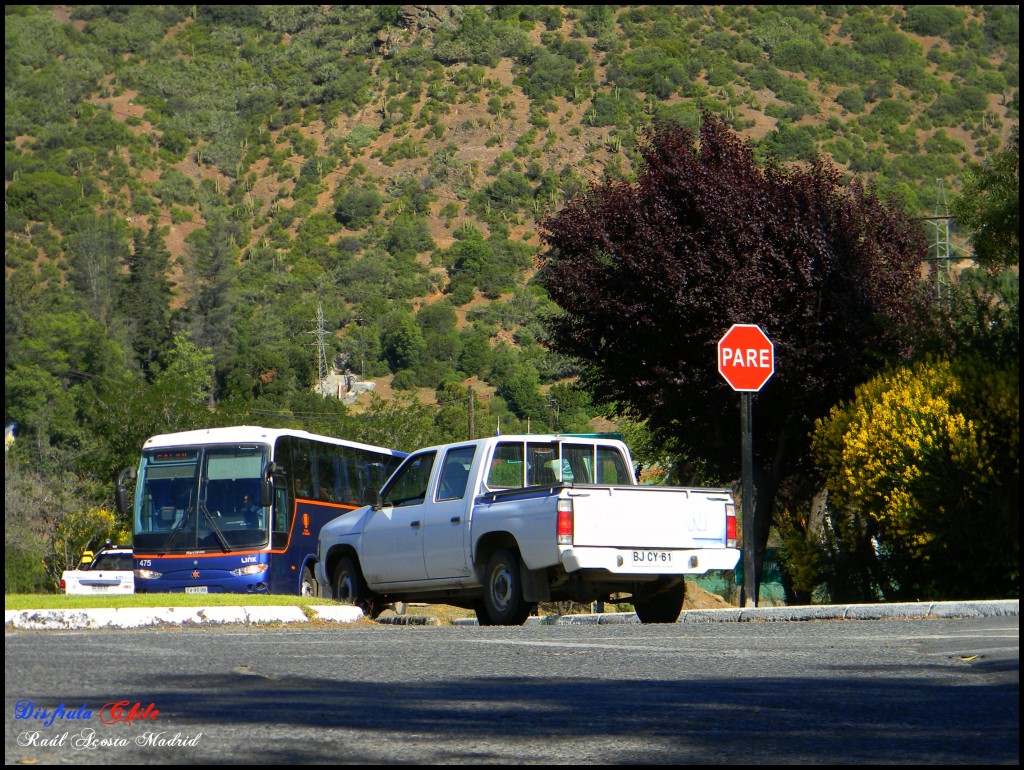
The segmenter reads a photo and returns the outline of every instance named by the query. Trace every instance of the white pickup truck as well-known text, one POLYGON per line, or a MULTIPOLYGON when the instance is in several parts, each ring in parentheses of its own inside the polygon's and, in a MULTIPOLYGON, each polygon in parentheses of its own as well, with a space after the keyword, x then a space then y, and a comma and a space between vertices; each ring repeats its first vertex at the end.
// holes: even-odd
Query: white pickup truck
POLYGON ((407 457, 379 493, 372 494, 364 507, 343 514, 322 528, 318 545, 317 579, 323 595, 359 605, 373 617, 389 602, 438 602, 475 609, 481 625, 517 625, 524 622, 536 602, 570 600, 583 603, 627 594, 643 623, 676 622, 684 601, 684 575, 734 568, 739 558, 734 501, 728 490, 637 485, 627 447, 619 439, 556 435, 502 436, 426 448, 407 457))
POLYGON ((93 556, 92 551, 86 551, 77 569, 63 571, 59 587, 68 595, 94 594, 115 594, 120 595, 134 593, 133 548, 124 548, 108 544, 93 556))

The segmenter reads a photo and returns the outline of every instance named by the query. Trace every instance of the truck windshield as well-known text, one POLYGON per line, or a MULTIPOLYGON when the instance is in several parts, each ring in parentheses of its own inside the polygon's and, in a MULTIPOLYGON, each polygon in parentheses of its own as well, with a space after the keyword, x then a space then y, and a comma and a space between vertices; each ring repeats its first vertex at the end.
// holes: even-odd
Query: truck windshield
POLYGON ((87 569, 97 571, 105 570, 110 571, 129 571, 133 569, 133 563, 132 552, 104 552, 98 555, 87 569))
POLYGON ((260 479, 267 462, 269 450, 266 446, 235 446, 186 447, 147 450, 143 455, 136 491, 134 514, 134 545, 136 552, 163 553, 216 550, 222 551, 251 549, 267 545, 269 510, 259 506, 260 479))

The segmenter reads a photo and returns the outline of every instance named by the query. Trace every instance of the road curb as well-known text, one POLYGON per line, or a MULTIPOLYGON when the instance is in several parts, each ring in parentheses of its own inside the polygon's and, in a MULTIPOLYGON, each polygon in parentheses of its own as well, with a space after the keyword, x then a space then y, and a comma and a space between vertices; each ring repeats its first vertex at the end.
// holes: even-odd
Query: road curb
POLYGON ((183 627, 205 625, 257 625, 307 623, 313 620, 328 622, 351 623, 363 617, 363 612, 354 606, 308 606, 309 614, 298 606, 223 606, 201 607, 70 609, 5 610, 5 629, 50 631, 58 630, 132 629, 150 627, 183 627))
MULTIPOLYGON (((5 630, 59 630, 135 629, 149 627, 184 627, 204 625, 255 625, 308 623, 312 620, 324 622, 351 623, 363 617, 362 611, 355 607, 338 605, 308 606, 308 613, 299 607, 236 606, 102 609, 5 610, 5 630)), ((778 622, 824 620, 871 620, 913 618, 963 618, 1019 615, 1019 600, 832 605, 782 607, 706 609, 684 610, 677 623, 754 622, 778 622)), ((559 616, 529 617, 526 625, 599 625, 640 624, 637 616, 632 612, 559 616)), ((414 614, 376 619, 379 624, 415 626, 440 625, 437 619, 414 614)), ((475 618, 453 620, 456 626, 479 626, 475 618)))
MULTIPOLYGON (((1019 615, 1019 600, 990 600, 984 601, 901 603, 885 604, 820 605, 783 607, 703 609, 683 610, 677 623, 754 622, 778 622, 824 620, 871 620, 913 618, 963 618, 1019 615)), ((525 623, 544 625, 578 625, 640 623, 635 613, 607 613, 561 616, 529 617, 525 623)), ((478 625, 478 621, 472 618, 455 620, 455 625, 478 625)))

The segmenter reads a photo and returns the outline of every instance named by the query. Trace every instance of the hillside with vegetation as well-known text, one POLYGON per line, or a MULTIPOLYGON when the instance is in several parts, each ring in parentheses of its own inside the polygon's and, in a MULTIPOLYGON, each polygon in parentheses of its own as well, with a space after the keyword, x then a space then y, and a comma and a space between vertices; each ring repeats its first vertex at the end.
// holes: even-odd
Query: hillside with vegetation
MULTIPOLYGON (((106 510, 113 479, 152 433, 218 424, 287 425, 405 449, 467 436, 471 401, 477 434, 516 430, 592 431, 613 425, 578 379, 579 363, 549 347, 547 321, 560 311, 535 278, 545 259, 544 221, 596 185, 636 181, 644 143, 657 125, 677 124, 696 132, 712 116, 748 140, 760 165, 806 166, 823 154, 848 180, 861 180, 916 218, 933 242, 966 174, 1006 146, 1019 117, 1019 8, 1001 6, 57 6, 5 8, 5 420, 13 430, 17 466, 7 463, 8 550, 15 565, 74 556, 78 533, 116 525, 106 510)), ((970 233, 952 221, 952 255, 971 258, 970 233)), ((642 456, 651 437, 639 423, 617 422, 642 456)), ((942 279, 926 256, 921 265, 924 280, 942 279)))

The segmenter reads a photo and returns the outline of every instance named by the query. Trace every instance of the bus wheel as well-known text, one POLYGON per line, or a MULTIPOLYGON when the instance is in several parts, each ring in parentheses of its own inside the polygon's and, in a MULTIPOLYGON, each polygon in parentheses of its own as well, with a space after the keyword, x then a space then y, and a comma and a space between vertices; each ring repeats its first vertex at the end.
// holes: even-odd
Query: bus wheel
POLYGON ((307 565, 303 570, 300 595, 306 597, 316 597, 318 594, 318 585, 311 569, 307 565))
POLYGON ((374 618, 382 611, 374 607, 374 598, 367 588, 361 572, 351 558, 345 557, 340 560, 335 569, 333 579, 334 599, 340 602, 354 605, 360 608, 366 616, 374 618))

